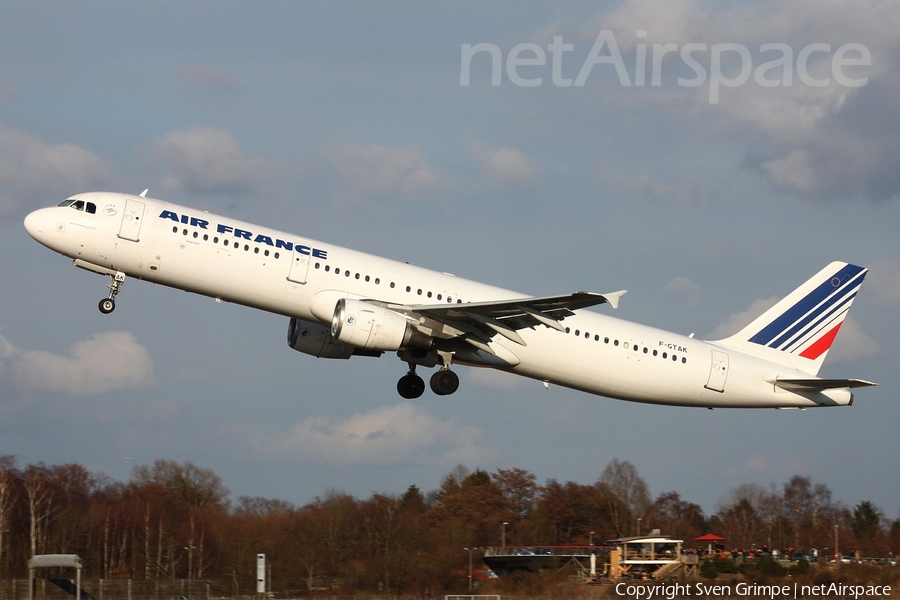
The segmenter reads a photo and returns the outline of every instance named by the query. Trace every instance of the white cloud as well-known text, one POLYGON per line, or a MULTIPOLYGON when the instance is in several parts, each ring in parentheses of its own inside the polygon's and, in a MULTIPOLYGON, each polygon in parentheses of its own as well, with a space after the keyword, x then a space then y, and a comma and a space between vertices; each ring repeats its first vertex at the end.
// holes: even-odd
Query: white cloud
MULTIPOLYGON (((880 349, 878 344, 872 337, 867 334, 853 317, 848 315, 844 321, 827 358, 829 362, 850 362, 863 358, 876 355, 880 349)), ((738 332, 778 302, 780 298, 773 297, 768 299, 755 300, 747 310, 730 316, 727 321, 721 324, 710 334, 709 338, 714 340, 726 338, 738 332)))
POLYGON ((817 173, 810 163, 809 154, 806 150, 795 149, 785 156, 781 158, 762 163, 763 169, 767 172, 772 182, 781 187, 792 188, 806 192, 814 189, 817 179, 817 173))
POLYGON ((767 310, 775 305, 781 299, 777 297, 771 297, 768 299, 760 299, 753 302, 747 310, 737 313, 732 314, 727 320, 716 327, 708 338, 714 340, 725 338, 735 334, 748 325, 767 310))
POLYGON ((494 390, 506 392, 524 388, 528 386, 538 385, 538 382, 531 380, 498 370, 489 368, 474 368, 468 370, 467 383, 482 386, 494 390))
POLYGON ((370 201, 389 201, 397 199, 409 199, 438 183, 440 178, 433 168, 429 166, 422 150, 416 146, 406 149, 389 148, 375 145, 366 146, 343 145, 331 147, 326 151, 326 155, 335 168, 340 178, 338 189, 332 197, 338 205, 353 205, 364 204, 370 201))
POLYGON ((26 132, 0 126, 0 214, 9 213, 22 207, 23 200, 35 199, 43 195, 66 197, 111 179, 113 170, 109 164, 91 152, 75 144, 69 143, 54 144, 46 142, 26 132))
POLYGON ((172 131, 153 142, 154 155, 169 167, 173 173, 162 182, 165 188, 201 193, 217 193, 250 190, 263 162, 260 158, 246 157, 231 132, 209 127, 196 127, 185 131, 172 131))
MULTIPOLYGON (((710 78, 699 88, 674 87, 673 74, 686 68, 677 51, 666 56, 661 70, 670 76, 665 85, 692 99, 694 105, 670 104, 670 110, 683 111, 686 116, 708 115, 705 130, 739 139, 752 157, 747 161, 775 187, 802 196, 853 199, 865 197, 879 200, 900 198, 900 162, 893 152, 900 140, 897 130, 883 125, 897 120, 896 96, 900 87, 895 66, 900 46, 900 11, 892 0, 800 0, 788 3, 765 0, 761 3, 716 5, 696 0, 626 0, 613 10, 599 14, 582 33, 582 45, 594 39, 602 29, 612 30, 629 73, 634 74, 634 54, 638 43, 646 44, 648 78, 652 69, 653 44, 675 43, 680 50, 686 43, 743 45, 750 53, 753 69, 780 56, 778 50, 761 51, 764 44, 787 44, 791 49, 791 82, 774 87, 758 86, 755 70, 747 82, 734 89, 720 89, 718 104, 710 104, 710 78), (849 87, 839 84, 834 77, 832 59, 843 44, 862 44, 871 54, 871 65, 842 67, 844 77, 868 80, 864 87, 849 87), (813 52, 806 59, 810 77, 830 82, 821 88, 803 83, 798 66, 801 51, 811 44, 827 44, 830 50, 813 52)), ((628 97, 649 104, 662 95, 657 92, 628 97)), ((782 71, 779 67, 764 74, 770 82, 780 78, 782 71)), ((708 73, 710 50, 697 54, 708 73)), ((860 56, 855 49, 844 57, 854 59, 860 56)))
POLYGON ((481 433, 476 427, 464 424, 454 417, 445 420, 430 414, 418 405, 405 402, 396 405, 376 408, 366 413, 357 413, 343 419, 330 416, 310 417, 294 425, 286 432, 264 432, 256 429, 240 435, 258 453, 270 458, 282 458, 334 465, 369 465, 378 466, 398 464, 450 465, 476 462, 484 458, 486 452, 478 444, 481 433))
POLYGON ((702 193, 692 178, 688 177, 680 182, 672 184, 665 184, 646 173, 634 175, 612 174, 612 176, 617 182, 630 190, 655 201, 678 205, 694 205, 705 200, 706 194, 702 193))
POLYGON ((664 293, 676 297, 684 298, 690 304, 694 304, 698 302, 700 298, 700 287, 694 281, 682 276, 678 276, 665 285, 663 289, 664 293))
POLYGON ((852 316, 848 316, 842 325, 840 331, 831 348, 827 357, 829 362, 852 362, 860 359, 877 355, 881 349, 876 341, 863 330, 861 326, 852 316))
POLYGON ((531 183, 535 175, 535 168, 532 162, 518 149, 506 146, 496 147, 490 147, 474 141, 470 146, 470 154, 477 164, 480 172, 495 184, 507 186, 522 186, 531 183))
POLYGON ((179 77, 183 84, 193 86, 228 89, 238 89, 243 87, 241 81, 236 78, 226 74, 211 65, 203 64, 193 64, 186 67, 180 71, 179 77))
POLYGON ((71 347, 69 356, 61 356, 45 351, 21 351, 0 334, 0 366, 6 367, 0 371, 0 376, 8 376, 18 387, 75 396, 91 396, 115 391, 145 387, 153 384, 153 364, 148 352, 129 332, 109 331, 95 335, 92 339, 76 343, 71 347))

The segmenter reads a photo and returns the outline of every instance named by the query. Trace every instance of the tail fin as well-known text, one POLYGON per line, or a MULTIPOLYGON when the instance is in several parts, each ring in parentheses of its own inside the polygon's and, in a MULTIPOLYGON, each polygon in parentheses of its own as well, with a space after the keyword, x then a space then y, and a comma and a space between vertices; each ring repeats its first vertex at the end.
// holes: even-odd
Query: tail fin
POLYGON ((817 374, 835 338, 868 271, 864 268, 843 262, 833 262, 803 284, 735 335, 716 343, 791 366, 812 375, 817 374))

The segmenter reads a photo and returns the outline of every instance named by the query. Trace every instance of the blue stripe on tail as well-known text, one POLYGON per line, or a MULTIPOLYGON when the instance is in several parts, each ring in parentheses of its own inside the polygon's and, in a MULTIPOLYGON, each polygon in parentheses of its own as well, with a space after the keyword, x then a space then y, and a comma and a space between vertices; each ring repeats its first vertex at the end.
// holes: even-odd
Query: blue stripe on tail
POLYGON ((749 341, 757 344, 777 348, 792 339, 798 334, 805 333, 819 325, 823 320, 831 318, 835 313, 846 309, 845 305, 854 298, 865 276, 865 272, 853 285, 846 285, 866 270, 862 267, 848 264, 813 290, 789 309, 775 319, 760 331, 751 337, 749 341))

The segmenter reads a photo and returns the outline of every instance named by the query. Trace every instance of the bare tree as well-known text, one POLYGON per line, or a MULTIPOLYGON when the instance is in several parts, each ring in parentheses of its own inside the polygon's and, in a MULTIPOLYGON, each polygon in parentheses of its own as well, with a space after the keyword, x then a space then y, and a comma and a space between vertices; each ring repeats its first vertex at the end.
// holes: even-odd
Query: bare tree
POLYGON ((14 483, 16 470, 15 465, 15 457, 9 455, 5 456, 0 456, 0 572, 2 572, 4 565, 5 553, 5 549, 7 541, 5 534, 10 530, 10 514, 11 508, 15 500, 15 490, 14 483))
POLYGON ((47 467, 42 463, 35 465, 29 465, 24 472, 24 487, 28 506, 29 520, 30 550, 32 556, 43 550, 47 534, 47 529, 52 517, 54 506, 53 492, 47 467))
MULTIPOLYGON (((630 512, 629 519, 643 517, 651 502, 647 484, 639 475, 636 468, 632 463, 614 458, 604 469, 598 482, 607 487, 630 512)), ((610 498, 610 513, 617 515, 620 522, 616 523, 616 528, 620 533, 629 530, 630 524, 623 521, 620 508, 616 506, 614 500, 610 498)))

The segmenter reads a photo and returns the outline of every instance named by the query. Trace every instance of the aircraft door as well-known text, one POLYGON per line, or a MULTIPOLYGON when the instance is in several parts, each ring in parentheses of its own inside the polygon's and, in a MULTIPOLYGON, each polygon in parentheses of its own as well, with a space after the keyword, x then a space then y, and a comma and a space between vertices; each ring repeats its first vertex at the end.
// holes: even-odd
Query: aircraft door
POLYGON ((128 240, 138 242, 145 206, 144 202, 127 198, 119 233, 117 237, 128 240))
POLYGON ((287 278, 288 280, 296 283, 305 284, 307 281, 307 277, 310 261, 310 256, 307 254, 302 254, 295 248, 292 255, 292 261, 290 271, 287 278))
POLYGON ((713 349, 712 356, 711 368, 706 388, 714 391, 723 392, 727 376, 728 366, 728 354, 722 351, 713 349))

